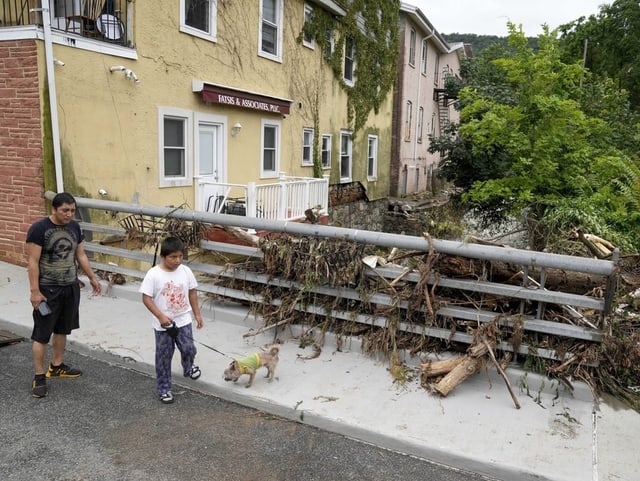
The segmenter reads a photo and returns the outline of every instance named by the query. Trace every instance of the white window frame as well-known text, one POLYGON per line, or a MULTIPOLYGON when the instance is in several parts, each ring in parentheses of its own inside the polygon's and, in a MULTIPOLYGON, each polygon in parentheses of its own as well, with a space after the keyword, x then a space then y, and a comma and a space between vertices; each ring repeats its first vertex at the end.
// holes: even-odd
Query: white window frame
POLYGON ((334 53, 335 45, 334 31, 333 28, 328 28, 325 33, 326 37, 326 44, 324 48, 324 55, 327 59, 328 58, 334 53))
POLYGON ((190 186, 193 182, 193 176, 192 171, 193 167, 193 113, 190 111, 179 109, 164 107, 158 107, 158 139, 159 153, 158 157, 159 187, 167 187, 190 186), (184 130, 183 134, 184 138, 183 154, 184 170, 183 175, 179 176, 169 176, 165 175, 165 149, 172 146, 165 146, 165 134, 164 121, 169 118, 172 119, 182 120, 184 124, 184 130))
POLYGON ((274 0, 276 12, 275 13, 275 23, 270 20, 265 19, 263 15, 264 8, 264 2, 269 0, 260 0, 259 38, 258 41, 258 55, 271 60, 282 62, 282 47, 283 25, 283 0, 274 0), (275 42, 275 52, 270 52, 264 51, 262 47, 263 33, 263 27, 267 22, 271 28, 276 29, 275 42))
POLYGON ((321 157, 321 163, 323 169, 331 169, 332 144, 332 134, 322 134, 321 157))
POLYGON ((367 179, 370 181, 377 181, 378 165, 378 135, 369 134, 368 137, 367 164, 367 179))
POLYGON ((408 62, 410 66, 415 66, 416 52, 416 33, 415 29, 411 29, 410 33, 409 46, 409 60, 408 62))
POLYGON ((280 150, 281 122, 276 120, 268 119, 262 119, 261 124, 260 173, 260 177, 263 179, 270 178, 278 178, 280 169, 280 150), (265 137, 264 132, 267 127, 275 129, 275 146, 273 146, 274 154, 274 162, 275 164, 273 170, 269 170, 265 169, 264 157, 265 149, 265 137))
POLYGON ((405 141, 409 141, 411 138, 412 111, 413 107, 412 103, 409 99, 406 103, 406 107, 404 127, 405 128, 404 137, 405 141))
POLYGON ((314 128, 303 128, 302 145, 302 166, 313 166, 313 152, 314 132, 314 128))
POLYGON ((421 74, 425 76, 427 75, 427 70, 428 48, 428 43, 427 39, 423 39, 422 43, 421 56, 421 74))
POLYGON ((347 37, 344 44, 343 75, 344 82, 348 85, 354 85, 355 81, 355 66, 356 62, 355 58, 356 52, 356 43, 354 38, 347 37), (347 71, 347 60, 350 60, 351 69, 347 71), (350 43, 352 49, 348 49, 350 43), (350 77, 347 76, 349 73, 350 77))
POLYGON ((180 31, 184 33, 198 37, 209 41, 216 42, 217 40, 217 8, 218 0, 208 0, 209 4, 209 32, 187 24, 186 12, 186 8, 188 0, 180 0, 180 31))
POLYGON ((424 112, 424 108, 420 105, 418 112, 417 125, 416 129, 417 141, 418 143, 422 143, 423 137, 423 130, 424 112))
POLYGON ((341 130, 340 153, 340 163, 339 167, 340 181, 341 183, 352 182, 353 155, 353 135, 351 131, 345 130, 341 130), (345 160, 347 164, 346 169, 347 170, 346 175, 343 175, 345 160), (344 139, 347 139, 346 152, 344 149, 344 139))
MULTIPOLYGON (((313 19, 313 15, 314 11, 313 6, 305 2, 304 5, 304 24, 310 23, 313 19)), ((303 46, 313 49, 315 48, 315 39, 311 36, 307 36, 305 33, 303 36, 303 46)))

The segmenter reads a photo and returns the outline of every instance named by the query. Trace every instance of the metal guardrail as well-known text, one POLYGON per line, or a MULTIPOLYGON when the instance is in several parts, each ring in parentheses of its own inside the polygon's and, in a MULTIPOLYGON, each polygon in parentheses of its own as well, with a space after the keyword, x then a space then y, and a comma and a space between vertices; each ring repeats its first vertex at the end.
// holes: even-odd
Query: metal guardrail
MULTIPOLYGON (((557 269, 602 276, 606 285, 603 298, 548 290, 542 286, 504 284, 478 280, 440 277, 429 279, 428 284, 468 293, 487 294, 516 300, 522 303, 537 302, 539 307, 536 316, 500 315, 499 324, 507 326, 521 325, 525 331, 547 335, 554 335, 597 343, 603 339, 604 320, 611 309, 617 278, 617 251, 612 260, 602 260, 451 241, 431 240, 417 237, 291 222, 275 221, 237 216, 140 205, 93 199, 76 198, 79 207, 182 220, 315 237, 340 239, 385 247, 394 247, 426 253, 430 251, 475 259, 504 262, 521 266, 525 273, 530 269, 557 269), (582 308, 599 312, 599 321, 570 324, 543 319, 545 304, 559 305, 570 309, 582 308)), ((241 279, 252 283, 299 289, 303 287, 294 282, 226 266, 186 261, 195 272, 231 279, 241 279)), ((387 327, 389 320, 384 317, 336 310, 327 311, 326 306, 298 305, 297 310, 378 327, 387 327)), ((403 322, 397 327, 401 331, 452 341, 472 343, 472 335, 452 329, 403 322)), ((466 307, 440 306, 434 314, 440 318, 479 323, 492 322, 499 315, 494 312, 466 307)), ((86 251, 117 258, 137 260, 151 266, 153 254, 87 241, 85 247, 86 251)), ((202 291, 242 301, 263 302, 262 296, 204 281, 198 288, 202 291)), ((403 282, 416 283, 421 279, 417 272, 405 272, 402 268, 379 267, 375 269, 367 267, 364 274, 391 279, 402 277, 403 282)), ((257 257, 263 255, 259 249, 202 240, 200 247, 206 250, 257 257)), ((307 291, 323 296, 362 302, 361 293, 354 289, 317 286, 310 289, 306 286, 307 291)), ((142 278, 146 271, 120 267, 107 262, 91 262, 96 269, 142 278)), ((399 302, 387 294, 373 294, 365 302, 405 309, 409 306, 407 301, 399 302)), ((536 348, 523 344, 518 347, 518 353, 563 360, 564 356, 552 350, 536 348)), ((83 222, 83 228, 96 233, 125 235, 124 229, 83 222)), ((508 351, 513 349, 508 343, 503 342, 498 348, 508 351)), ((279 299, 268 301, 278 306, 279 299)), ((53 193, 49 192, 45 195, 52 199, 53 193)))

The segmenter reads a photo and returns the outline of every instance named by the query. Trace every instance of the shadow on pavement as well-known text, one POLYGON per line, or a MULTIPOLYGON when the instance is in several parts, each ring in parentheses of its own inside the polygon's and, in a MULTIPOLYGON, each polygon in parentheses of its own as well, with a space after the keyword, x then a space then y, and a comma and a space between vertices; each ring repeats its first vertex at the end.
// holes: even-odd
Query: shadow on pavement
POLYGON ((30 340, 0 346, 1 375, 0 394, 2 405, 0 470, 5 481, 72 480, 231 480, 236 481, 305 480, 400 480, 479 481, 487 478, 450 469, 415 458, 382 449, 312 427, 279 418, 174 384, 175 404, 162 405, 155 396, 155 379, 147 374, 68 350, 64 362, 83 370, 83 376, 77 379, 49 379, 49 397, 35 400, 30 394, 30 384, 33 374, 30 340))

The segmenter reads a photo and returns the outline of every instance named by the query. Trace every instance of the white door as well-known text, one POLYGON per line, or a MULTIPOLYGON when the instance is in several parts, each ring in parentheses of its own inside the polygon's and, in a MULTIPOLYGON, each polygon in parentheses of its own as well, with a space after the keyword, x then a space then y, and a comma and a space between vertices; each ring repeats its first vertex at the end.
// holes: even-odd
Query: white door
POLYGON ((223 144, 224 124, 202 121, 198 121, 198 133, 196 149, 197 174, 196 191, 196 202, 198 211, 219 212, 223 204, 226 188, 222 184, 226 183, 226 167, 223 144))

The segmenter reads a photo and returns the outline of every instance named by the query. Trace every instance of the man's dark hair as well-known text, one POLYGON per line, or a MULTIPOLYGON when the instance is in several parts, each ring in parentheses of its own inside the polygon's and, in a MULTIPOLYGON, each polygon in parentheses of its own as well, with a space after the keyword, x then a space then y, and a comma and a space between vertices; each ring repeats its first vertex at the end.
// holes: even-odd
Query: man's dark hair
POLYGON ((52 201, 52 207, 56 209, 64 204, 76 204, 76 200, 71 194, 64 192, 55 195, 52 201))
POLYGON ((165 257, 175 252, 183 252, 184 248, 184 243, 177 237, 174 236, 165 238, 162 242, 160 253, 161 257, 165 257))

